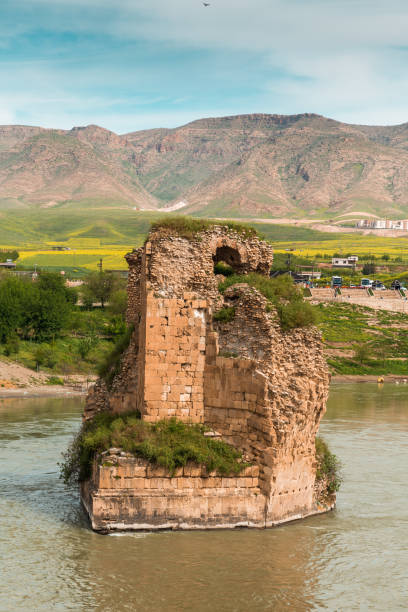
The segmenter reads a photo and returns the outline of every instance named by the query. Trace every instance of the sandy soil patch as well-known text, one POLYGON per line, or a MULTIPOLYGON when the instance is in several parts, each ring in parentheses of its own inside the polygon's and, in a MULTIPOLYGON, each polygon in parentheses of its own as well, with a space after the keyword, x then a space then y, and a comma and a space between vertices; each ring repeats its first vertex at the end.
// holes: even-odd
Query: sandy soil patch
POLYGON ((38 396, 82 394, 86 393, 88 388, 95 382, 97 376, 69 375, 71 376, 53 375, 42 372, 36 372, 12 361, 0 361, 0 397, 28 396, 26 397, 38 396), (51 376, 56 376, 64 381, 64 385, 53 385, 47 384, 51 376))

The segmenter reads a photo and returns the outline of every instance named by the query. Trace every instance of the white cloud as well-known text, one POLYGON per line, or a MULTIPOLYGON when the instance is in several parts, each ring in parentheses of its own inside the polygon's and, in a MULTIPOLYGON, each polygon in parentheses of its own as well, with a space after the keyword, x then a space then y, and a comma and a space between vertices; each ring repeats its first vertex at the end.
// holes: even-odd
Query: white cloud
MULTIPOLYGON (((50 124, 50 120, 64 122, 100 122, 119 131, 185 122, 201 115, 224 114, 259 111, 284 113, 312 111, 349 121, 368 123, 390 123, 408 121, 406 106, 408 90, 407 68, 408 16, 406 0, 214 0, 205 9, 199 0, 13 0, 13 10, 25 9, 20 18, 0 27, 0 45, 34 26, 36 11, 40 12, 40 26, 56 32, 72 31, 86 35, 107 36, 106 57, 100 57, 100 70, 88 66, 86 57, 82 66, 70 66, 68 57, 54 65, 37 62, 25 65, 18 62, 15 68, 0 63, 0 76, 3 87, 0 96, 0 108, 11 109, 2 114, 11 117, 19 113, 50 124), (125 41, 145 40, 158 47, 163 44, 185 56, 190 49, 215 53, 214 72, 228 69, 222 63, 222 54, 256 54, 266 66, 258 84, 257 108, 243 108, 246 104, 238 99, 234 105, 211 101, 189 111, 177 110, 177 104, 188 105, 189 93, 183 89, 190 78, 191 65, 183 75, 178 66, 179 91, 177 96, 167 93, 158 71, 154 75, 141 57, 135 57, 135 66, 109 64, 109 54, 112 38, 119 47, 125 41), (140 97, 132 96, 132 107, 154 105, 161 97, 169 112, 145 109, 139 114, 125 110, 115 117, 115 106, 130 102, 124 92, 129 82, 140 84, 140 97), (87 95, 84 91, 100 88, 105 81, 118 95, 87 95), (147 82, 149 93, 141 90, 147 82)), ((240 62, 238 58, 233 68, 231 59, 230 80, 237 89, 249 88, 246 74, 239 75, 240 62)), ((203 74, 203 99, 207 92, 203 74)))

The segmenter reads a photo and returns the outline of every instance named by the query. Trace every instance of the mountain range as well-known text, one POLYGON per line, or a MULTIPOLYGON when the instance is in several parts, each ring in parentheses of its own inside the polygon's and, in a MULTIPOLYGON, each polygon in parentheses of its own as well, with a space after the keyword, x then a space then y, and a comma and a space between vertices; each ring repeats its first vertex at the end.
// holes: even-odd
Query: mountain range
POLYGON ((175 210, 201 216, 240 217, 298 217, 326 218, 365 213, 396 218, 408 215, 408 123, 396 126, 367 126, 346 124, 314 114, 284 115, 253 114, 198 120, 178 128, 146 130, 119 135, 95 125, 64 130, 24 126, 0 126, 0 210, 77 206, 175 210))

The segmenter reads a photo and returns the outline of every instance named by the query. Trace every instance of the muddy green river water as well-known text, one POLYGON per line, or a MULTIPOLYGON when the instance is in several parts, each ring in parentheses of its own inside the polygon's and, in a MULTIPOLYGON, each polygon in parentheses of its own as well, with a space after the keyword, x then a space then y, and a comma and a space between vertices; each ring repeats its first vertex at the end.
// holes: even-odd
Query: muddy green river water
POLYGON ((59 480, 57 462, 79 424, 82 402, 77 399, 0 399, 0 608, 1 612, 62 610, 89 611, 194 611, 198 612, 308 610, 407 610, 408 603, 408 385, 386 385, 381 389, 372 384, 344 385, 332 386, 328 411, 319 430, 343 463, 344 482, 334 512, 270 530, 247 530, 204 532, 187 532, 102 536, 91 532, 76 493, 65 489, 59 480))

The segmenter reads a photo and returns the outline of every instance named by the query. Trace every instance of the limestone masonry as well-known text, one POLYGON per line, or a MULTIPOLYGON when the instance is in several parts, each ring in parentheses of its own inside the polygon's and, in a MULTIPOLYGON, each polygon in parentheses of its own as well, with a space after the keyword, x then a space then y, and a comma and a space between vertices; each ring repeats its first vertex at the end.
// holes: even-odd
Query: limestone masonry
POLYGON ((133 330, 129 346, 122 358, 120 369, 109 391, 103 381, 98 382, 88 396, 84 418, 91 418, 97 411, 108 410, 118 413, 138 409, 143 419, 152 422, 173 416, 186 422, 207 424, 213 434, 241 450, 246 460, 252 464, 237 477, 221 477, 195 465, 188 465, 171 475, 162 468, 113 448, 95 462, 91 479, 82 485, 82 498, 95 530, 182 528, 208 528, 244 526, 267 527, 327 510, 333 507, 334 499, 322 499, 316 482, 315 436, 327 401, 329 377, 318 331, 314 328, 301 328, 283 332, 274 311, 259 292, 245 284, 236 284, 220 295, 213 264, 220 261, 228 263, 240 274, 252 272, 268 275, 273 258, 272 247, 254 236, 243 235, 226 227, 212 227, 187 240, 164 228, 152 231, 145 245, 126 256, 129 267, 127 319, 133 330), (235 315, 231 321, 223 323, 213 321, 213 314, 221 308, 234 306, 235 315))

